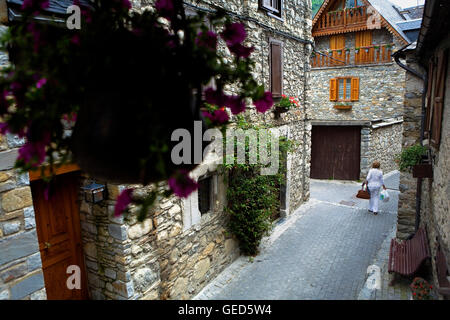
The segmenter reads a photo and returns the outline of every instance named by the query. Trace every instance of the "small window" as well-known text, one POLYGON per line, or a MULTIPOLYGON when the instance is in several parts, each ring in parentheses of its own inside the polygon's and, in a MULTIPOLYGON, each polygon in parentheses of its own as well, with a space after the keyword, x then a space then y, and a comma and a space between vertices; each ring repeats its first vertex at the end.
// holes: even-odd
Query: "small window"
POLYGON ((211 193, 212 179, 211 177, 207 177, 198 181, 198 205, 201 215, 203 215, 207 213, 211 210, 211 193))
POLYGON ((344 77, 346 78, 336 78, 330 80, 330 100, 333 101, 359 101, 359 78, 344 77))
POLYGON ((260 8, 273 14, 281 17, 282 4, 282 0, 261 0, 259 1, 260 5, 259 4, 260 8))
POLYGON ((271 39, 270 42, 270 81, 271 91, 274 98, 281 98, 283 91, 283 60, 282 56, 283 54, 282 50, 283 44, 282 42, 277 40, 271 39))

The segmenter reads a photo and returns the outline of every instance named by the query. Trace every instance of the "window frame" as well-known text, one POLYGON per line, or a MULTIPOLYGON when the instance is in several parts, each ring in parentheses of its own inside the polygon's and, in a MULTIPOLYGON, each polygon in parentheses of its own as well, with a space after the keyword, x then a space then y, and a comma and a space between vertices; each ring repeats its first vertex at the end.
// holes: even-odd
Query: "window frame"
POLYGON ((198 179, 198 183, 199 185, 205 180, 209 180, 209 187, 208 194, 209 192, 208 198, 209 202, 207 211, 203 213, 201 210, 200 199, 201 198, 200 191, 200 185, 197 192, 198 205, 198 209, 201 215, 202 216, 203 216, 213 211, 214 201, 214 177, 211 175, 206 175, 204 176, 203 176, 198 179))
POLYGON ((336 85, 336 92, 337 100, 335 101, 342 102, 351 102, 352 100, 352 92, 353 88, 352 83, 352 79, 355 77, 337 77, 336 80, 337 80, 336 85), (340 84, 340 80, 344 80, 344 84, 343 97, 344 99, 340 99, 340 90, 339 92, 340 84), (350 82, 350 86, 349 99, 345 99, 346 96, 346 92, 347 88, 346 83, 348 79, 350 82))
POLYGON ((266 11, 266 12, 276 16, 279 17, 281 17, 283 9, 283 0, 270 0, 271 4, 272 3, 276 1, 279 7, 279 9, 278 9, 271 5, 266 5, 264 4, 264 0, 259 0, 259 9, 266 11))

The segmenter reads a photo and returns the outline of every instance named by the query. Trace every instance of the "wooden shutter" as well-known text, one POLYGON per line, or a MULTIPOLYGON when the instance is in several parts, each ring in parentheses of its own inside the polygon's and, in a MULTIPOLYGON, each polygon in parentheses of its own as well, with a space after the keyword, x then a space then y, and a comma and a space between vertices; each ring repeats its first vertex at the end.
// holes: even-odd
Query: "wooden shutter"
POLYGON ((351 81, 351 101, 358 101, 359 99, 359 78, 352 78, 351 81))
POLYGON ((360 53, 356 54, 355 53, 356 63, 366 63, 372 61, 371 56, 373 54, 373 50, 369 50, 368 54, 364 49, 361 48, 366 47, 373 45, 372 44, 372 31, 362 31, 356 33, 355 46, 355 47, 360 48, 359 52, 360 53))
POLYGON ((270 42, 271 52, 271 91, 273 96, 277 98, 277 97, 281 97, 282 93, 282 46, 281 42, 275 41, 270 42))
POLYGON ((330 101, 337 101, 337 79, 330 79, 330 101))
POLYGON ((432 104, 433 100, 432 97, 433 91, 432 93, 433 84, 435 83, 434 80, 436 74, 435 69, 434 59, 430 59, 428 71, 428 85, 426 97, 426 115, 425 130, 425 134, 427 138, 430 138, 431 119, 432 111, 432 104))
POLYGON ((431 139, 431 143, 437 148, 439 148, 441 134, 442 118, 443 108, 445 89, 445 83, 447 67, 448 55, 448 50, 445 51, 441 50, 438 54, 438 62, 436 72, 437 72, 436 81, 434 102, 432 118, 431 139))
POLYGON ((340 65, 345 63, 338 62, 341 61, 345 61, 345 49, 344 51, 345 45, 345 35, 335 35, 330 37, 330 49, 332 50, 342 50, 341 53, 337 52, 338 51, 333 51, 332 56, 331 64, 335 65, 336 64, 340 65), (335 59, 337 60, 332 60, 335 59), (335 61, 338 60, 340 61, 335 61))

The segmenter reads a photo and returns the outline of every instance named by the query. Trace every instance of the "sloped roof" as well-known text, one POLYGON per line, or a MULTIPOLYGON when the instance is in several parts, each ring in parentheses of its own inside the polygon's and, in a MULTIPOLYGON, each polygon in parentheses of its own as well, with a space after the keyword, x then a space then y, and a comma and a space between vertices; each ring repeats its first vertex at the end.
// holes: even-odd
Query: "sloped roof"
POLYGON ((403 31, 416 30, 420 29, 422 21, 421 17, 420 19, 416 19, 403 21, 397 22, 397 24, 402 30, 403 31))
MULTIPOLYGON (((396 33, 406 43, 410 43, 411 41, 398 24, 398 22, 406 21, 405 19, 389 0, 361 0, 368 5, 370 5, 375 8, 389 26, 390 31, 396 33)), ((316 23, 319 17, 324 11, 327 6, 335 0, 324 0, 323 4, 319 9, 314 17, 313 21, 313 25, 316 23)))
MULTIPOLYGON (((48 14, 52 14, 56 15, 63 16, 67 15, 66 11, 69 6, 73 5, 73 0, 50 0, 49 3, 49 7, 43 10, 44 12, 48 14)), ((13 7, 18 9, 20 12, 20 9, 24 1, 22 0, 8 0, 6 1, 9 7, 13 7)), ((81 0, 79 1, 81 6, 90 6, 90 0, 81 0)))
POLYGON ((422 19, 424 10, 424 5, 420 5, 418 6, 411 7, 405 8, 403 8, 403 11, 406 11, 411 18, 412 19, 422 19))

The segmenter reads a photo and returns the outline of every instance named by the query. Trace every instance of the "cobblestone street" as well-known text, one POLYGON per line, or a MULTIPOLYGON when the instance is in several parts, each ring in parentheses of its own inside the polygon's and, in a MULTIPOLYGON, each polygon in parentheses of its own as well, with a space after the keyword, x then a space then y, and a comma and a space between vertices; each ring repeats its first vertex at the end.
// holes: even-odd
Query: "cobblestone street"
POLYGON ((385 272, 390 239, 394 237, 398 196, 398 172, 391 172, 385 179, 391 198, 388 203, 380 203, 380 213, 376 216, 367 212, 368 201, 354 197, 361 184, 354 182, 311 180, 311 200, 288 218, 278 222, 271 235, 263 240, 261 253, 252 260, 247 257, 241 257, 226 269, 193 299, 256 299, 260 300, 297 299, 409 299, 408 294, 404 287, 388 288, 389 275, 385 272), (368 266, 373 272, 368 280, 368 266))

